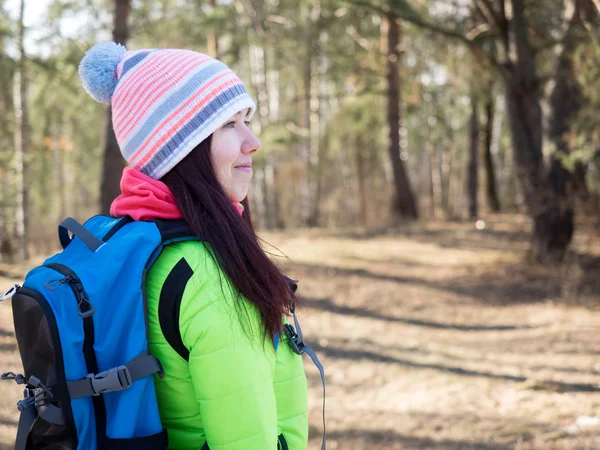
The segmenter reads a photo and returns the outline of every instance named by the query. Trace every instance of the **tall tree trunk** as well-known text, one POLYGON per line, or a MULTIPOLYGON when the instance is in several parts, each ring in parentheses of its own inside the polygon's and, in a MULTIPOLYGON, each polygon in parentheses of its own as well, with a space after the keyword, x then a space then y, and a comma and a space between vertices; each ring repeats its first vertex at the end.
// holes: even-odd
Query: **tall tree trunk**
MULTIPOLYGON (((454 215, 451 206, 451 192, 454 180, 453 176, 454 168, 454 160, 455 132, 451 117, 444 121, 446 124, 446 139, 441 141, 439 157, 439 164, 441 191, 440 200, 442 210, 446 218, 450 218, 454 215)), ((455 104, 454 99, 451 97, 449 102, 451 111, 454 110, 455 104)), ((460 194, 464 191, 462 182, 460 182, 460 194)))
MULTIPOLYGON (((217 32, 216 27, 208 34, 208 48, 209 54, 215 58, 220 59, 219 49, 218 36, 217 32)), ((208 0, 213 12, 216 7, 216 0, 208 0)))
POLYGON ((277 203, 275 185, 275 175, 276 177, 275 168, 273 162, 273 158, 268 155, 265 155, 265 174, 264 187, 266 199, 267 212, 266 213, 266 224, 268 229, 273 229, 277 227, 277 203))
POLYGON ((429 171, 428 182, 428 192, 430 199, 430 214, 433 219, 437 216, 437 200, 438 196, 436 194, 439 183, 438 174, 435 169, 436 166, 435 161, 435 150, 434 143, 428 140, 425 144, 426 153, 426 158, 429 171))
POLYGON ((360 221, 362 225, 366 227, 368 224, 368 210, 367 177, 368 169, 366 163, 364 144, 360 136, 358 134, 355 139, 355 158, 357 170, 358 190, 358 194, 360 206, 360 221))
POLYGON ((343 190, 342 203, 346 207, 342 209, 347 212, 347 219, 345 222, 356 226, 357 220, 357 209, 355 191, 355 178, 353 175, 350 153, 350 145, 348 136, 343 136, 340 146, 341 172, 342 176, 343 190))
POLYGON ((564 166, 562 159, 569 156, 570 150, 568 133, 572 130, 570 124, 581 108, 582 97, 580 88, 576 80, 572 58, 577 46, 576 33, 582 24, 580 14, 579 0, 570 0, 572 13, 569 19, 562 45, 558 52, 555 73, 555 82, 550 97, 550 114, 548 126, 548 137, 554 145, 554 150, 551 156, 548 177, 554 193, 561 201, 561 206, 564 210, 564 214, 574 216, 574 195, 577 190, 585 192, 585 182, 581 183, 585 176, 585 169, 581 164, 577 164, 572 172, 564 166))
POLYGON ((471 103, 470 136, 470 145, 468 171, 468 180, 469 216, 472 220, 478 217, 478 180, 479 158, 479 124, 477 102, 476 96, 471 96, 471 103))
POLYGON ((574 228, 572 207, 564 202, 569 200, 559 197, 545 175, 542 151, 542 113, 540 103, 540 81, 537 77, 535 63, 536 58, 528 34, 528 27, 524 12, 525 8, 524 0, 511 0, 513 15, 510 32, 511 47, 515 50, 515 58, 510 65, 510 76, 505 77, 507 107, 513 145, 515 164, 524 200, 533 222, 531 249, 531 257, 540 262, 556 262, 562 259, 571 240, 574 228))
MULTIPOLYGON (((12 162, 4 154, 0 161, 0 258, 4 261, 8 261, 12 259, 12 236, 10 218, 14 218, 14 200, 15 196, 12 191, 13 187, 12 185, 13 177, 9 176, 10 171, 9 166, 12 162)), ((14 77, 10 70, 4 70, 0 79, 0 117, 8 117, 14 115, 13 102, 14 98, 11 81, 14 77)), ((0 123, 0 145, 6 148, 11 148, 14 144, 14 139, 13 130, 9 120, 2 120, 0 123)), ((5 53, 4 46, 0 42, 0 65, 6 67, 9 60, 5 53)))
POLYGON ((428 119, 431 113, 429 111, 427 103, 423 109, 424 114, 423 119, 425 129, 424 132, 423 149, 425 157, 424 160, 427 172, 426 176, 427 180, 427 190, 429 198, 429 214, 431 218, 435 218, 437 214, 437 185, 436 180, 437 176, 435 160, 435 141, 430 138, 432 126, 430 124, 428 119))
POLYGON ((308 25, 306 33, 306 57, 303 74, 301 91, 302 121, 302 126, 306 133, 300 146, 300 157, 305 169, 305 177, 301 185, 300 212, 302 226, 317 226, 318 206, 314 205, 316 195, 319 191, 318 186, 318 171, 314 170, 319 158, 319 130, 314 128, 319 126, 319 99, 314 97, 315 82, 318 90, 318 66, 320 47, 319 36, 320 32, 321 10, 319 3, 315 2, 308 8, 307 17, 308 25), (316 114, 310 109, 313 107, 317 108, 316 114))
POLYGON ((486 194, 489 208, 494 212, 499 212, 501 208, 497 188, 497 184, 495 172, 495 166, 493 156, 492 147, 494 135, 494 108, 493 95, 490 91, 490 93, 485 104, 485 115, 486 119, 485 126, 485 135, 483 152, 484 160, 484 165, 486 177, 486 194))
MULTIPOLYGON (((250 78, 251 82, 251 86, 255 96, 258 100, 254 124, 260 132, 268 123, 268 104, 265 100, 265 84, 264 80, 265 70, 264 52, 262 46, 251 44, 249 47, 249 56, 251 74, 250 78)), ((260 165, 257 164, 254 179, 254 186, 253 205, 256 206, 254 216, 258 226, 261 228, 267 228, 269 223, 268 216, 271 214, 270 209, 268 191, 269 187, 266 175, 270 162, 265 154, 260 160, 260 165)), ((256 30, 258 25, 254 24, 256 30)))
MULTIPOLYGON (((248 40, 254 44, 250 44, 250 53, 251 83, 257 99, 257 110, 258 122, 261 130, 270 123, 272 114, 270 97, 271 93, 269 74, 269 51, 273 46, 269 41, 266 28, 266 17, 268 13, 268 4, 252 4, 248 15, 252 25, 253 35, 248 34, 248 40)), ((268 155, 264 155, 260 175, 260 189, 261 195, 253 200, 258 207, 257 211, 261 212, 260 222, 263 228, 275 228, 277 224, 277 202, 274 184, 275 178, 275 171, 272 160, 268 155)), ((215 0, 211 0, 211 4, 215 6, 215 0)))
POLYGON ((253 218, 257 227, 263 229, 267 226, 266 222, 267 218, 266 207, 265 192, 264 188, 265 184, 264 180, 265 176, 265 160, 263 159, 257 164, 255 164, 255 169, 252 181, 253 185, 253 206, 256 206, 253 210, 253 218))
MULTIPOLYGON (((109 105, 107 112, 106 135, 101 187, 101 214, 109 215, 111 203, 120 193, 120 180, 123 168, 125 164, 119 148, 112 123, 112 110, 109 105)), ((115 0, 113 41, 125 45, 128 38, 128 18, 130 6, 130 0, 115 0)))
POLYGON ((63 119, 59 114, 52 128, 52 148, 54 171, 55 195, 58 200, 58 207, 55 212, 57 223, 63 220, 67 214, 66 200, 65 179, 64 166, 65 166, 63 145, 61 145, 61 139, 63 136, 63 119))
POLYGON ((313 38, 313 47, 311 51, 310 66, 311 75, 310 92, 310 125, 309 129, 310 137, 310 165, 311 169, 310 173, 311 181, 311 208, 308 225, 314 227, 319 225, 320 204, 321 190, 321 178, 322 168, 320 164, 321 150, 320 142, 321 136, 321 110, 320 87, 321 79, 319 69, 321 48, 320 9, 318 15, 315 19, 315 38, 313 38))
POLYGON ((2 198, 2 211, 0 211, 0 259, 5 262, 13 263, 14 254, 11 236, 12 234, 10 229, 9 216, 6 212, 12 210, 12 204, 9 209, 7 198, 10 198, 9 191, 10 193, 10 181, 8 176, 6 176, 6 172, 2 172, 4 176, 0 177, 2 184, 3 197, 2 198))
MULTIPOLYGON (((264 29, 262 35, 262 43, 260 57, 260 61, 261 81, 259 90, 260 94, 259 101, 264 104, 263 108, 265 125, 270 123, 272 114, 270 110, 271 104, 270 98, 271 92, 270 86, 269 71, 270 63, 268 50, 274 46, 270 43, 264 29)), ((276 227, 276 208, 274 178, 273 158, 265 155, 264 181, 265 223, 267 228, 272 229, 276 227)))
POLYGON ((448 164, 446 160, 446 145, 443 139, 439 139, 436 146, 437 178, 439 181, 439 201, 441 212, 447 218, 449 215, 449 191, 448 193, 449 184, 447 181, 447 170, 448 164))
POLYGON ((388 105, 387 116, 389 131, 389 154, 394 175, 395 198, 392 209, 392 215, 414 219, 418 218, 417 206, 401 156, 400 123, 400 107, 401 97, 400 80, 401 54, 400 49, 401 33, 398 18, 392 14, 388 14, 386 18, 388 22, 387 76, 388 105))
POLYGON ((16 235, 19 245, 19 259, 24 260, 29 259, 28 244, 28 210, 29 202, 27 189, 27 160, 29 140, 29 131, 27 101, 27 86, 26 59, 24 44, 25 27, 24 20, 25 0, 21 0, 20 7, 18 30, 18 63, 14 78, 14 95, 15 129, 14 137, 15 153, 15 173, 17 194, 16 199, 16 220, 15 227, 16 235))
MULTIPOLYGON (((311 168, 310 167, 310 136, 303 133, 299 148, 299 158, 303 165, 305 172, 300 187, 300 219, 302 226, 307 226, 312 208, 310 192, 311 192, 310 177, 311 168)), ((308 88, 310 84, 310 71, 304 71, 304 78, 300 92, 300 98, 301 120, 303 131, 308 131, 310 126, 310 96, 308 88)))

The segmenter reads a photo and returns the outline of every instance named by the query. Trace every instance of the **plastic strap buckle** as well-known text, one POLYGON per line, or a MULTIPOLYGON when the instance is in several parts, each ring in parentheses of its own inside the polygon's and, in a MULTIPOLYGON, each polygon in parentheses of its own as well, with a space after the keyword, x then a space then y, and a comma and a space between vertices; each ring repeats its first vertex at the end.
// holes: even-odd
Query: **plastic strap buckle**
POLYGON ((22 412, 23 411, 35 404, 34 390, 29 388, 25 388, 23 392, 23 399, 17 402, 17 406, 18 410, 22 412))
POLYGON ((296 354, 301 355, 305 352, 304 350, 305 344, 299 341, 299 337, 294 328, 291 324, 284 324, 284 334, 288 337, 289 343, 292 349, 296 354))
POLYGON ((17 284, 12 285, 8 290, 1 294, 0 295, 0 303, 11 298, 13 296, 14 296, 17 290, 20 286, 17 284))
POLYGON ((119 366, 97 374, 88 374, 86 378, 90 379, 93 395, 94 397, 104 393, 109 392, 121 391, 129 388, 132 384, 132 379, 128 367, 123 365, 124 366, 119 366))

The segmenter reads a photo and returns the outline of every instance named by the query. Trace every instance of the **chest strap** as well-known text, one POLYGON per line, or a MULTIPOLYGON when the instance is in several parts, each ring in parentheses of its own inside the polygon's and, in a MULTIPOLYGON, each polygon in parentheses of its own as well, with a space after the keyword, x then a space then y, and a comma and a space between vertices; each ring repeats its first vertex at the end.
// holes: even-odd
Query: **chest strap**
POLYGON ((294 306, 291 310, 293 316, 295 327, 289 324, 284 325, 284 332, 288 338, 288 342, 293 351, 299 355, 307 354, 319 371, 321 378, 323 389, 323 436, 321 449, 326 450, 326 428, 325 411, 326 389, 324 370, 322 365, 313 349, 304 343, 301 327, 297 318, 294 306))

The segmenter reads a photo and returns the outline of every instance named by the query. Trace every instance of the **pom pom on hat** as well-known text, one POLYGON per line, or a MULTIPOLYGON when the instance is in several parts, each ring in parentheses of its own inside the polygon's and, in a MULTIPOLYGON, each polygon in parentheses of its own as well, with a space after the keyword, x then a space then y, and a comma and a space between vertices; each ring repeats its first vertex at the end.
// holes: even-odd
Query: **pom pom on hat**
POLYGON ((118 81, 117 74, 117 67, 123 58, 126 52, 126 48, 122 45, 112 42, 102 42, 95 45, 87 51, 80 64, 79 69, 79 74, 84 88, 95 100, 101 103, 109 103, 115 90, 118 81))

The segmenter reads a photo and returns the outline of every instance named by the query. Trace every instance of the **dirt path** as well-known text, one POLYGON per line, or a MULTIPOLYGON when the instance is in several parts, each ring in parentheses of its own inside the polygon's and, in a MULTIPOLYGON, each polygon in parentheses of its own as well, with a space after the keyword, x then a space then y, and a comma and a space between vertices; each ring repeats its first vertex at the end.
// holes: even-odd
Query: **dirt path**
MULTIPOLYGON (((600 305, 600 271, 598 255, 574 257, 572 263, 558 269, 540 269, 520 262, 528 241, 521 225, 500 217, 492 220, 482 232, 467 224, 430 223, 377 234, 314 231, 270 233, 263 236, 295 261, 282 263, 290 275, 300 280, 300 290, 305 306, 301 313, 304 333, 318 352, 326 368, 328 384, 327 401, 328 448, 349 450, 376 449, 490 449, 600 449, 600 426, 595 424, 600 416, 600 350, 597 333, 600 328, 600 310, 587 307, 591 302, 600 305)), ((16 426, 15 403, 20 393, 15 384, 0 384, 0 442, 10 449, 16 426)), ((321 415, 321 395, 319 374, 307 358, 305 362, 310 384, 311 449, 320 449, 321 415)), ((4 370, 19 370, 8 304, 0 306, 0 354, 4 370)), ((589 244, 581 240, 575 248, 589 244)), ((6 276, 0 282, 8 285, 6 276)))

